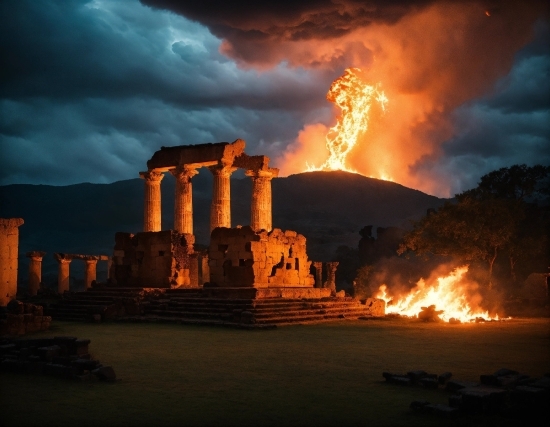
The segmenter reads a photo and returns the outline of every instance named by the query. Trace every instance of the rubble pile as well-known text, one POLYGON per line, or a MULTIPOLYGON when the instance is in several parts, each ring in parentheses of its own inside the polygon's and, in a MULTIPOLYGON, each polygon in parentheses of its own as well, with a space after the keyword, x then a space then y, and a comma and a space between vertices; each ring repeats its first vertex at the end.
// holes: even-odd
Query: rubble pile
POLYGON ((116 374, 111 366, 104 366, 90 356, 88 349, 90 339, 77 339, 76 337, 60 336, 52 338, 18 339, 6 339, 0 340, 0 372, 8 372, 28 374, 41 374, 80 381, 97 380, 112 382, 116 380, 116 374))
POLYGON ((430 414, 447 418, 453 418, 466 414, 497 414, 517 418, 544 416, 550 415, 547 403, 550 397, 550 372, 539 378, 534 378, 506 368, 502 368, 492 374, 480 375, 480 382, 471 382, 451 380, 452 375, 449 371, 440 375, 428 373, 422 370, 410 371, 405 374, 398 374, 387 372, 382 374, 388 383, 407 386, 421 386, 425 388, 438 389, 452 393, 448 398, 449 404, 433 404, 424 400, 415 400, 409 406, 414 412, 430 414))
POLYGON ((28 303, 23 303, 13 298, 7 305, 0 315, 0 336, 11 336, 13 337, 25 335, 27 333, 36 332, 46 330, 50 327, 52 318, 44 315, 42 306, 28 303))

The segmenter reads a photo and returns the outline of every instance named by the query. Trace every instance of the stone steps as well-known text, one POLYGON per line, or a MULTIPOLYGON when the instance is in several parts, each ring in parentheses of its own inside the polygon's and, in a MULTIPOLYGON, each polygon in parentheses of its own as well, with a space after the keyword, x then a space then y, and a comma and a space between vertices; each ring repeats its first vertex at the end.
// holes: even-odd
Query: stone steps
POLYGON ((152 302, 146 310, 146 314, 152 316, 189 319, 193 318, 202 319, 219 319, 224 322, 230 320, 237 321, 241 311, 251 312, 251 321, 255 324, 289 324, 330 320, 341 318, 356 318, 370 315, 369 309, 352 298, 340 299, 327 299, 308 301, 279 299, 275 300, 245 300, 238 304, 231 300, 224 300, 198 299, 188 300, 180 298, 176 300, 163 298, 161 303, 152 302))
POLYGON ((189 324, 196 324, 251 325, 264 326, 319 322, 344 318, 370 317, 370 312, 368 308, 352 298, 334 298, 298 299, 276 298, 256 299, 246 298, 232 299, 201 296, 199 289, 169 289, 156 293, 145 292, 140 288, 131 288, 111 289, 99 288, 68 295, 58 303, 51 306, 48 313, 56 320, 69 320, 78 321, 91 320, 91 314, 105 313, 105 318, 113 319, 125 317, 143 320, 149 318, 153 321, 173 321, 189 324), (119 309, 125 302, 134 298, 140 302, 141 309, 133 313, 142 313, 131 316, 124 314, 132 312, 119 309))

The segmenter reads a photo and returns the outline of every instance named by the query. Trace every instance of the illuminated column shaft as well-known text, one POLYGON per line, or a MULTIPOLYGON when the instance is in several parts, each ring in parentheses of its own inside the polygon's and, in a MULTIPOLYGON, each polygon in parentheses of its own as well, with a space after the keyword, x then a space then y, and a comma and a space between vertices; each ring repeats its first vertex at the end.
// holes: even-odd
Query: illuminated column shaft
POLYGON ((0 218, 0 306, 6 306, 12 300, 16 298, 17 292, 18 259, 19 247, 19 231, 18 227, 25 223, 22 218, 0 218))
POLYGON ((65 291, 69 291, 70 284, 69 279, 70 281, 70 265, 72 258, 63 254, 58 253, 54 253, 54 257, 58 262, 58 293, 62 295, 65 291))
POLYGON ((193 208, 192 187, 191 178, 198 173, 195 169, 185 168, 178 168, 171 171, 176 179, 175 194, 174 219, 174 229, 181 233, 193 234, 193 208))
POLYGON ((160 183, 163 178, 163 174, 155 171, 151 171, 147 172, 140 172, 140 177, 145 180, 144 205, 144 231, 161 231, 161 196, 160 183))
POLYGON ((25 255, 30 258, 29 269, 29 295, 36 295, 40 286, 41 281, 42 265, 42 259, 46 252, 32 251, 34 252, 29 252, 25 255))
POLYGON ((277 169, 276 169, 254 171, 250 170, 246 172, 246 175, 251 177, 252 181, 251 219, 251 228, 255 231, 265 230, 270 232, 272 229, 272 200, 271 181, 278 173, 277 169))
POLYGON ((98 259, 94 257, 94 258, 85 259, 86 265, 85 275, 85 279, 86 289, 90 288, 92 283, 92 282, 96 280, 97 270, 97 263, 98 259))
POLYGON ((213 192, 210 216, 210 231, 217 227, 224 227, 231 228, 231 215, 230 192, 230 176, 236 169, 236 168, 225 166, 213 166, 208 169, 212 172, 214 178, 213 183, 213 192))

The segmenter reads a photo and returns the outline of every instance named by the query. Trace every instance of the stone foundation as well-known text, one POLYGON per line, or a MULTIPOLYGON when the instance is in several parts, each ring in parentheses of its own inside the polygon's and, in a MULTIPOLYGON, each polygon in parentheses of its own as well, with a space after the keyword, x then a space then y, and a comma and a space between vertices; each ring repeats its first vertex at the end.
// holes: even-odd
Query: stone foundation
POLYGON ((270 288, 245 288, 241 287, 235 288, 204 287, 200 296, 208 298, 244 299, 259 299, 278 298, 301 299, 316 299, 327 298, 331 296, 331 290, 327 288, 294 288, 290 287, 270 288))
POLYGON ((15 299, 10 301, 6 307, 6 311, 5 318, 0 319, 0 336, 21 336, 29 333, 47 330, 50 326, 52 318, 44 315, 42 306, 27 303, 23 303, 15 299))
POLYGON ((250 226, 238 228, 216 228, 212 233, 209 254, 210 286, 227 287, 281 288, 286 287, 295 288, 299 287, 312 288, 315 282, 313 277, 309 272, 311 263, 307 258, 305 237, 293 231, 282 231, 278 229, 268 232, 264 230, 255 232, 250 226))
POLYGON ((115 244, 111 276, 116 282, 117 286, 126 287, 150 287, 161 288, 198 287, 196 280, 192 284, 190 272, 196 268, 190 264, 198 262, 193 249, 194 235, 181 233, 173 230, 156 232, 143 232, 135 234, 118 232, 115 236, 115 244))

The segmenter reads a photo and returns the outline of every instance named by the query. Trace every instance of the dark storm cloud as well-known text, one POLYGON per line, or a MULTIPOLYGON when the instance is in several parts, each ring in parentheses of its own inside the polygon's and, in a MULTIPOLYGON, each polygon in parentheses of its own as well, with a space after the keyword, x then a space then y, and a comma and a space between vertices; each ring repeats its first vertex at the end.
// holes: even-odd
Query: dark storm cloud
POLYGON ((548 42, 550 35, 550 28, 547 23, 539 22, 536 29, 536 39, 516 54, 516 63, 508 75, 496 82, 494 92, 490 95, 463 105, 454 111, 454 124, 457 134, 442 145, 442 155, 436 158, 428 159, 418 163, 415 167, 420 174, 450 175, 455 179, 451 189, 454 194, 477 185, 480 176, 493 170, 514 164, 537 164, 550 165, 550 46, 548 42))
POLYGON ((419 9, 434 1, 387 0, 383 1, 345 0, 336 1, 326 0, 288 0, 261 2, 249 0, 243 0, 227 2, 207 1, 150 0, 140 0, 142 3, 153 7, 172 11, 209 26, 214 34, 224 38, 253 39, 263 42, 267 39, 280 40, 321 39, 339 37, 356 28, 368 25, 373 22, 382 23, 394 23, 406 14, 419 9))
POLYGON ((306 118, 327 116, 323 89, 319 90, 317 85, 327 86, 334 77, 331 73, 287 69, 283 65, 263 73, 240 69, 230 60, 218 52, 220 40, 211 35, 204 27, 168 12, 154 11, 135 2, 73 1, 63 2, 51 1, 1 2, 0 7, 0 52, 4 66, 0 68, 0 142, 2 153, 0 183, 22 182, 64 184, 84 181, 103 182, 135 177, 152 153, 161 146, 241 139, 248 141, 248 152, 254 153, 261 144, 263 153, 276 155, 278 149, 292 141, 306 118))
POLYGON ((144 4, 160 9, 169 10, 206 25, 215 35, 226 40, 231 47, 227 49, 233 57, 248 63, 271 63, 274 57, 279 57, 277 45, 281 42, 289 42, 305 40, 329 40, 343 36, 358 28, 367 26, 373 23, 382 23, 393 24, 405 15, 421 9, 434 1, 380 0, 376 1, 346 0, 335 1, 327 0, 291 0, 268 2, 245 0, 227 2, 207 1, 149 0, 139 0, 144 4))
MULTIPOLYGON (((0 1, 0 179, 0 185, 17 182, 56 184, 105 182, 136 177, 154 151, 163 146, 246 139, 248 153, 280 157, 307 124, 333 125, 335 112, 324 97, 331 83, 346 67, 372 64, 377 51, 364 41, 362 29, 383 23, 394 29, 414 15, 430 11, 438 2, 324 0, 269 2, 196 2, 85 0, 0 1)), ((549 107, 547 11, 542 14, 537 38, 518 53, 510 72, 514 51, 528 42, 528 32, 542 2, 514 3, 518 13, 486 3, 465 2, 483 17, 486 9, 501 21, 488 21, 477 28, 477 20, 451 30, 454 20, 450 14, 448 38, 405 26, 393 47, 407 45, 396 58, 409 57, 396 75, 387 67, 389 83, 396 81, 410 92, 425 90, 420 86, 435 82, 437 76, 468 76, 466 83, 478 82, 475 91, 458 85, 454 93, 463 96, 451 109, 455 133, 433 155, 422 159, 413 167, 418 174, 446 185, 451 175, 453 192, 473 186, 482 173, 514 163, 547 161, 549 107), (455 41, 454 50, 442 51, 443 69, 436 62, 418 61, 410 43, 422 46, 441 39, 455 41), (475 64, 496 63, 488 77, 476 71, 475 64), (494 55, 503 64, 491 60, 491 49, 504 49, 504 55, 494 55), (503 29, 507 30, 505 39, 490 35, 503 29), (489 95, 496 77, 502 76, 489 95), (460 65, 455 52, 461 52, 460 65)), ((445 101, 454 94, 442 93, 437 86, 433 92, 445 101)), ((380 42, 383 48, 395 41, 389 37, 380 42)))
POLYGON ((0 53, 8 66, 2 67, 0 94, 3 98, 42 97, 68 99, 79 99, 85 97, 120 98, 134 97, 157 98, 186 107, 239 106, 257 108, 304 108, 323 98, 323 94, 319 94, 317 99, 304 95, 313 93, 313 85, 306 74, 277 72, 258 77, 255 72, 236 71, 234 64, 216 51, 220 42, 199 26, 164 14, 156 14, 156 22, 149 15, 150 11, 142 7, 140 12, 114 4, 111 10, 94 9, 92 2, 74 0, 66 2, 3 2, 1 13, 3 17, 0 33, 2 40, 0 53), (176 35, 171 35, 169 29, 183 30, 188 38, 194 38, 199 33, 197 39, 178 41, 176 35), (261 97, 270 99, 269 103, 257 101, 261 97))

